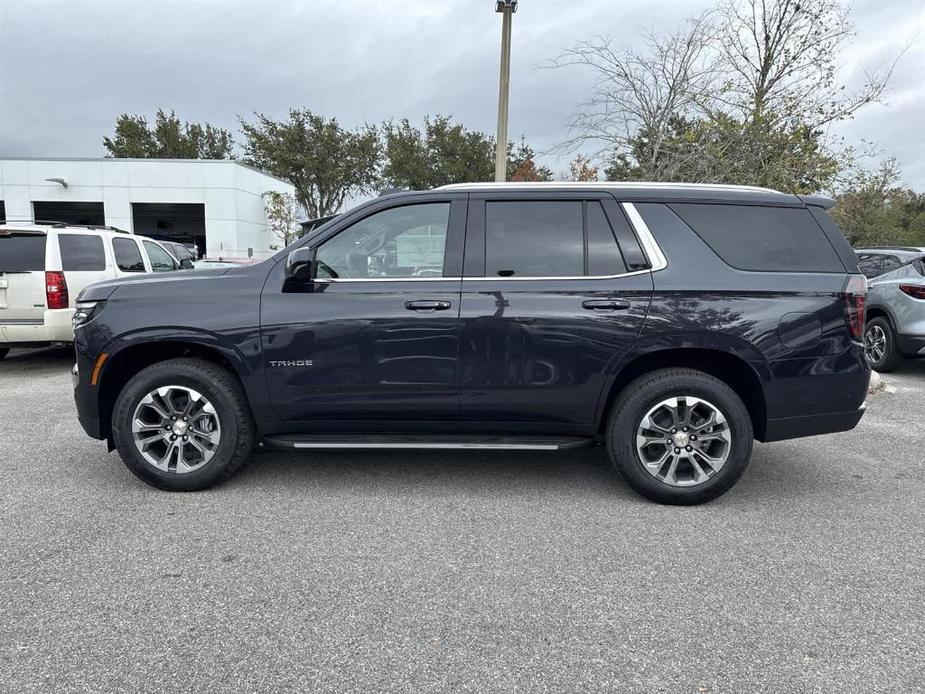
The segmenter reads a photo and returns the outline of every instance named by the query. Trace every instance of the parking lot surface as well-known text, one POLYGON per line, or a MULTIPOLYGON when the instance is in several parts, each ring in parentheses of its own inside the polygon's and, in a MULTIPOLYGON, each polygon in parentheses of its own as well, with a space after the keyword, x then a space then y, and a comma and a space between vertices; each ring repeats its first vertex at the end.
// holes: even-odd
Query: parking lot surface
POLYGON ((888 391, 870 397, 868 413, 854 432, 757 446, 750 468, 734 490, 709 505, 693 508, 665 507, 641 500, 615 475, 602 448, 556 454, 392 452, 260 453, 226 485, 200 494, 171 494, 148 488, 78 427, 71 397, 68 350, 14 351, 0 366, 0 689, 10 692, 572 692, 924 692, 925 677, 925 363, 909 364, 887 378, 888 391))

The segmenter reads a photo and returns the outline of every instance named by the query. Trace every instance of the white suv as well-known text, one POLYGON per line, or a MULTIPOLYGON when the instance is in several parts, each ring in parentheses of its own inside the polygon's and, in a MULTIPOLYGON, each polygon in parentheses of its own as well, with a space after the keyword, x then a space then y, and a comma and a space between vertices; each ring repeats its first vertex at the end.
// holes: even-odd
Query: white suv
POLYGON ((138 273, 172 271, 192 265, 179 263, 158 243, 150 239, 116 230, 65 225, 19 224, 0 223, 0 359, 4 358, 11 347, 41 346, 73 340, 72 317, 75 310, 75 299, 82 289, 93 282, 138 273))

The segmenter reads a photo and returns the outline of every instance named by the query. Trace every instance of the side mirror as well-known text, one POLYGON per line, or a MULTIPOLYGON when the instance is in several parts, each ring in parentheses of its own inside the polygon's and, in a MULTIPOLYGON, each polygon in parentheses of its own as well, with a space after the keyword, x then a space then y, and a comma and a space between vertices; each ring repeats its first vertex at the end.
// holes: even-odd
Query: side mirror
POLYGON ((312 259, 313 253, 311 249, 306 247, 301 247, 289 253, 286 265, 286 278, 301 282, 306 282, 311 279, 312 263, 312 259))
POLYGON ((194 269, 195 266, 191 260, 187 258, 183 258, 185 259, 180 260, 180 269, 187 270, 194 269))

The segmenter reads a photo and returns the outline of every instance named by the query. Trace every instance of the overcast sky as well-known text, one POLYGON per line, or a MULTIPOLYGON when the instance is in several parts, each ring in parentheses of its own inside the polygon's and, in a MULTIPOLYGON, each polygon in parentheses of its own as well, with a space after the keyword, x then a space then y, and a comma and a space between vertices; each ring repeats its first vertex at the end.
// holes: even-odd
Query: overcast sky
MULTIPOLYGON (((473 129, 495 131, 500 20, 489 0, 293 0, 0 0, 0 156, 103 156, 102 140, 122 112, 153 115, 158 107, 173 108, 183 120, 208 121, 237 131, 237 116, 249 117, 256 110, 281 118, 289 108, 305 106, 353 126, 406 116, 416 121, 429 113, 450 114, 473 129)), ((602 33, 633 45, 641 27, 670 28, 708 2, 664 0, 522 0, 514 21, 510 133, 513 140, 522 134, 540 151, 564 139, 566 122, 586 90, 590 75, 578 68, 548 71, 536 68, 578 40, 602 33)), ((898 66, 884 105, 874 105, 838 130, 854 145, 866 140, 900 161, 906 184, 925 191, 925 4, 920 0, 856 0, 852 13, 859 35, 842 58, 844 80, 851 84, 862 78, 864 67, 879 68, 915 39, 898 66)), ((542 157, 558 174, 568 168, 564 158, 542 157)))

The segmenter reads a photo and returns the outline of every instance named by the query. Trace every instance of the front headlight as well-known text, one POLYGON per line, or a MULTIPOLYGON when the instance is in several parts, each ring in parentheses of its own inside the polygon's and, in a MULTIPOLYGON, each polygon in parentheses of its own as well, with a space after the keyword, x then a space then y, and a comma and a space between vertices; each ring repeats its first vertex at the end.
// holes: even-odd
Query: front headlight
POLYGON ((105 303, 104 301, 78 301, 76 304, 76 309, 72 319, 72 324, 75 330, 79 327, 87 323, 101 311, 105 303))

